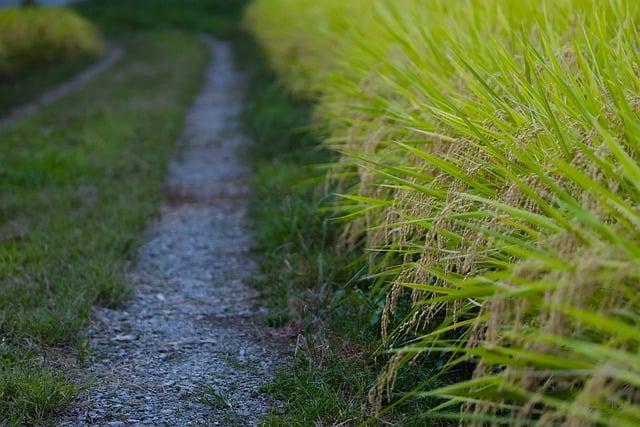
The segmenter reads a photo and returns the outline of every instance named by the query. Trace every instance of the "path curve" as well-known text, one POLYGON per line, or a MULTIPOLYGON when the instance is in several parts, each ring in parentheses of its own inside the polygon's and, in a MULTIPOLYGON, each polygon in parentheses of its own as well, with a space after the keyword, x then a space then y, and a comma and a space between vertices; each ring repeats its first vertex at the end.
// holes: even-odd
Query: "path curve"
POLYGON ((199 425, 255 425, 275 404, 258 389, 271 378, 284 350, 283 345, 256 319, 255 292, 243 283, 255 272, 255 263, 248 251, 253 243, 247 216, 247 195, 250 170, 237 151, 248 142, 238 127, 243 98, 243 79, 234 66, 230 45, 226 42, 207 39, 213 59, 207 73, 205 85, 190 111, 181 141, 182 154, 170 166, 166 196, 160 211, 160 217, 151 225, 131 278, 136 293, 125 310, 98 310, 98 323, 90 333, 93 346, 93 362, 89 370, 97 379, 80 404, 62 421, 62 425, 99 425, 118 426, 131 425, 176 426, 199 425))
POLYGON ((79 89, 91 81, 110 68, 120 60, 123 55, 123 51, 121 47, 114 45, 109 47, 107 54, 97 62, 89 66, 71 78, 42 93, 38 99, 13 109, 6 115, 0 118, 0 129, 9 127, 35 114, 45 106, 50 104, 66 95, 79 89))

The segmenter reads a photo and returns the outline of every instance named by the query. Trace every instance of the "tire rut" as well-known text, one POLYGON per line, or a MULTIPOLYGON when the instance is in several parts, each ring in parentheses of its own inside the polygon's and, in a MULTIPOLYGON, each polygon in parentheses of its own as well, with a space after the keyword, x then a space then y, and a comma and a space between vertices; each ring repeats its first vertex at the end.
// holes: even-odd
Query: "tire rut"
POLYGON ((10 127, 29 117, 34 115, 44 107, 69 94, 81 88, 113 66, 123 57, 123 50, 118 46, 111 46, 106 56, 77 74, 66 81, 46 91, 37 99, 24 105, 17 107, 12 110, 5 116, 0 118, 0 130, 10 127))

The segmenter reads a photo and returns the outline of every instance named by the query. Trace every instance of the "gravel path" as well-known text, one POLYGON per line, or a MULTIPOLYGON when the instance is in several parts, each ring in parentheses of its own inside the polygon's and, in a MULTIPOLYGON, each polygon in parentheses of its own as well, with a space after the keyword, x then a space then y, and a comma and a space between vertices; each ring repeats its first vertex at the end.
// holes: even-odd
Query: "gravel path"
POLYGON ((242 76, 235 70, 230 46, 224 42, 208 40, 213 57, 205 85, 190 112, 181 142, 184 152, 171 164, 166 195, 159 218, 150 228, 146 242, 140 251, 138 263, 131 275, 136 295, 124 310, 99 310, 97 323, 91 332, 94 359, 89 371, 97 378, 80 405, 62 421, 61 425, 98 425, 117 426, 132 425, 175 426, 198 425, 255 425, 275 404, 258 390, 270 378, 283 354, 284 344, 259 323, 254 305, 255 293, 243 283, 256 269, 248 250, 253 242, 247 222, 247 182, 250 172, 237 153, 246 140, 239 131, 238 117, 242 107, 242 76))
POLYGON ((70 79, 44 92, 37 100, 18 107, 9 112, 6 116, 0 118, 0 129, 12 126, 18 122, 35 114, 43 107, 50 104, 68 94, 79 89, 111 67, 120 60, 123 54, 123 50, 117 46, 112 46, 104 57, 97 62, 91 65, 70 79))

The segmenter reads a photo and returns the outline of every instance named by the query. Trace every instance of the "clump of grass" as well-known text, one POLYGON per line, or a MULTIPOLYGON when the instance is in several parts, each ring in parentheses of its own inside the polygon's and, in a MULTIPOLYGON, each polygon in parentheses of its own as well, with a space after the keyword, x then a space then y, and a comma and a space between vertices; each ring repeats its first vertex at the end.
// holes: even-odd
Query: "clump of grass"
POLYGON ((257 0, 249 10, 248 23, 263 43, 275 69, 290 89, 318 99, 317 116, 331 128, 325 144, 340 155, 328 175, 344 196, 333 208, 342 221, 342 245, 366 245, 371 276, 379 279, 372 291, 385 290, 386 302, 381 321, 382 344, 393 356, 371 393, 371 407, 378 415, 408 400, 428 397, 421 409, 425 416, 458 419, 470 423, 515 423, 635 425, 640 422, 639 342, 640 301, 637 297, 640 247, 640 168, 637 51, 640 4, 627 0, 497 1, 327 1, 257 0), (425 356, 443 360, 430 381, 416 382, 413 391, 396 388, 398 375, 425 367, 414 362, 425 356), (432 386, 445 377, 455 378, 454 384, 432 386), (408 311, 398 305, 410 298, 408 311), (471 376, 458 375, 469 368, 471 376))
POLYGON ((214 387, 210 385, 205 384, 201 384, 198 388, 194 393, 195 401, 201 404, 211 407, 215 409, 226 409, 224 410, 232 409, 231 403, 214 387))
POLYGON ((300 357, 295 361, 294 366, 283 369, 278 373, 276 380, 263 389, 279 400, 284 402, 285 407, 282 414, 275 412, 266 417, 262 422, 264 426, 270 426, 313 425, 317 423, 332 425, 345 422, 354 422, 361 419, 361 398, 366 392, 373 379, 373 370, 363 369, 362 359, 340 357, 336 355, 326 359, 322 365, 315 365, 316 361, 311 360, 307 357, 300 357))
POLYGON ((202 383, 193 393, 192 397, 196 403, 207 406, 215 410, 217 415, 224 425, 229 426, 241 426, 245 424, 243 418, 235 410, 232 404, 227 397, 212 385, 202 383))
POLYGON ((34 354, 26 352, 22 349, 13 347, 3 343, 0 348, 0 422, 14 425, 37 424, 45 417, 60 410, 63 406, 74 398, 77 392, 77 387, 69 383, 61 374, 37 362, 34 354))
POLYGON ((39 67, 54 63, 62 63, 85 58, 92 58, 101 55, 105 47, 104 42, 95 26, 71 10, 55 8, 8 8, 0 10, 0 78, 4 79, 13 78, 32 72, 39 67))

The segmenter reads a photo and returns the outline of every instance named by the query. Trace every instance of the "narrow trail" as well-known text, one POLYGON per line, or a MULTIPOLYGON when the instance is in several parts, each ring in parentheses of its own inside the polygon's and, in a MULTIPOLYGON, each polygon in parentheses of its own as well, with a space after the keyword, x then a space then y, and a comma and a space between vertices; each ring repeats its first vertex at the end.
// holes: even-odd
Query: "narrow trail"
POLYGON ((118 46, 112 46, 106 55, 97 62, 91 65, 68 80, 46 91, 37 99, 24 105, 17 107, 9 112, 6 116, 0 118, 0 130, 11 126, 33 115, 46 105, 50 104, 66 95, 79 89, 91 81, 110 68, 120 60, 123 55, 123 50, 118 46))
POLYGON ((93 361, 89 369, 96 379, 80 403, 60 424, 65 426, 88 425, 126 426, 131 425, 175 426, 198 425, 255 425, 275 404, 258 390, 271 377, 283 353, 283 343, 257 322, 254 304, 255 292, 243 282, 255 272, 255 264, 248 251, 253 243, 247 216, 248 169, 238 152, 245 141, 238 124, 243 98, 243 78, 234 67, 230 46, 225 42, 208 40, 213 60, 207 72, 206 81, 188 116, 181 142, 182 154, 170 166, 166 197, 161 207, 160 217, 151 225, 131 278, 135 291, 132 301, 124 310, 99 309, 97 323, 90 333, 93 346, 93 361))

